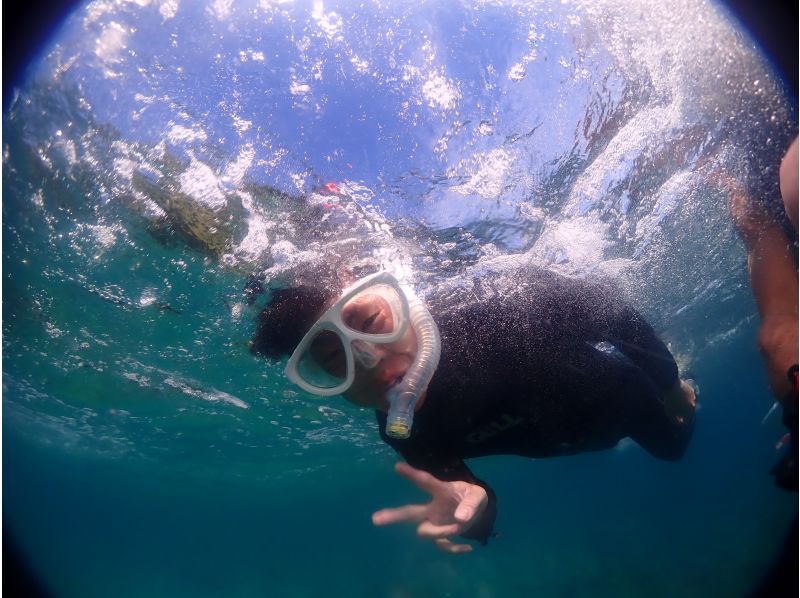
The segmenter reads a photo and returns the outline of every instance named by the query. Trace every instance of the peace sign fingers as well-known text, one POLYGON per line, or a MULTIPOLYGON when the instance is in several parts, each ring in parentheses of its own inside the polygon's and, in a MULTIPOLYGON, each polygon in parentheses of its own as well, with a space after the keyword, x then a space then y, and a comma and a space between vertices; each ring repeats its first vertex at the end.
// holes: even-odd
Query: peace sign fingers
POLYGON ((374 513, 372 517, 373 524, 377 526, 388 525, 403 522, 419 523, 425 519, 427 511, 427 505, 406 505, 401 507, 383 509, 374 513))

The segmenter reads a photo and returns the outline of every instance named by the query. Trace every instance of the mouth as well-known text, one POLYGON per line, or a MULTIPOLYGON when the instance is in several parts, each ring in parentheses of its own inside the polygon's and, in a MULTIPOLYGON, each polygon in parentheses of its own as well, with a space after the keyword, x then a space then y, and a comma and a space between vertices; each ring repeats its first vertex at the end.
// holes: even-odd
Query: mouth
POLYGON ((389 398, 390 391, 402 381, 403 376, 398 376, 398 377, 381 385, 380 387, 376 389, 381 408, 388 410, 390 401, 389 398))
POLYGON ((391 380, 379 383, 378 388, 379 392, 384 396, 393 388, 399 384, 402 381, 403 377, 402 375, 391 380))

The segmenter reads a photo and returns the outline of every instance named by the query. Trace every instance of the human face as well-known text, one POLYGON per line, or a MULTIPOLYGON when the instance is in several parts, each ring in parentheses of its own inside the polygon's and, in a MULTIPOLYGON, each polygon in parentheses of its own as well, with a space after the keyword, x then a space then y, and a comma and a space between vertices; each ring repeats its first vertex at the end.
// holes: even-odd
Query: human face
POLYGON ((323 312, 299 343, 290 357, 284 371, 289 379, 306 391, 319 396, 330 396, 343 393, 354 383, 356 362, 364 369, 374 369, 385 352, 375 350, 376 345, 388 345, 400 341, 407 331, 409 318, 409 306, 405 294, 395 278, 387 272, 379 272, 363 278, 344 290, 341 297, 323 312), (352 327, 342 319, 344 308, 351 303, 350 318, 353 325, 362 329, 352 327), (366 295, 375 295, 379 299, 377 308, 372 307, 375 297, 365 301, 361 298, 366 295))
MULTIPOLYGON (((401 380, 413 362, 417 351, 417 340, 412 327, 408 326, 402 337, 396 342, 384 344, 375 344, 372 349, 377 359, 376 365, 368 369, 356 364, 353 385, 342 394, 345 398, 356 405, 389 411, 389 403, 385 393, 401 380)), ((393 313, 388 301, 378 294, 365 293, 346 304, 342 310, 342 320, 352 329, 371 334, 387 333, 394 328, 393 313)), ((339 343, 333 343, 327 347, 331 352, 321 360, 323 367, 344 368, 344 356, 339 343)))

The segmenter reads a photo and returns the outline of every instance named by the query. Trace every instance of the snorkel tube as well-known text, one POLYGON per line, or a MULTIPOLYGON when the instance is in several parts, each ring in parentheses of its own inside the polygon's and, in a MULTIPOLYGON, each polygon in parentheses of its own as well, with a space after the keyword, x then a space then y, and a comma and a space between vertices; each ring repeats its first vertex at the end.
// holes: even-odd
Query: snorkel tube
POLYGON ((398 439, 405 439, 410 436, 416 403, 427 387, 438 365, 441 351, 441 343, 438 329, 430 313, 425 305, 406 284, 402 287, 408 301, 410 323, 416 336, 418 348, 414 361, 400 382, 389 390, 387 395, 390 405, 386 427, 387 436, 398 439))

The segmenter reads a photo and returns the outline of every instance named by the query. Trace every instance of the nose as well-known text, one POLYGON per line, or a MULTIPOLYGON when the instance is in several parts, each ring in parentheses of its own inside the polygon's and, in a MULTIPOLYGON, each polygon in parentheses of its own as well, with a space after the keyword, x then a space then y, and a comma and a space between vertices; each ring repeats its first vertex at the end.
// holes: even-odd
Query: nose
POLYGON ((370 370, 377 366, 381 358, 381 353, 373 344, 357 340, 352 343, 353 354, 355 359, 360 366, 365 369, 370 370))
POLYGON ((388 355, 381 361, 380 366, 376 372, 376 377, 381 384, 388 387, 397 383, 405 374, 408 368, 408 359, 401 355, 388 355))

